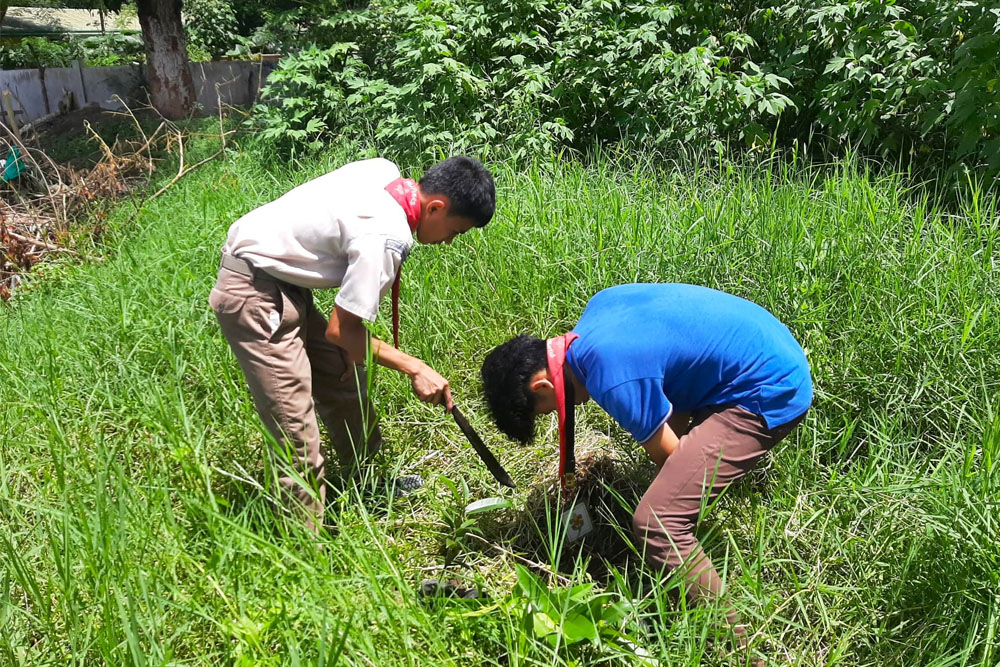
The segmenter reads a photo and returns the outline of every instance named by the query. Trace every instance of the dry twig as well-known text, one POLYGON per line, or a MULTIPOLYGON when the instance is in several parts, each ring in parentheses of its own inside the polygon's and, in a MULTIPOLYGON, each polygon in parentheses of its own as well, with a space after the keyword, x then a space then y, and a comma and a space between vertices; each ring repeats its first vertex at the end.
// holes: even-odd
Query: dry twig
MULTIPOLYGON (((26 145, 30 138, 26 135, 25 142, 11 134, 8 145, 17 146, 27 169, 18 180, 3 191, 0 212, 0 298, 5 300, 21 281, 20 276, 50 253, 80 254, 61 245, 73 221, 88 220, 91 224, 88 231, 95 235, 101 232, 102 209, 93 206, 128 195, 135 209, 126 224, 133 220, 145 204, 159 197, 192 171, 225 154, 228 136, 235 131, 225 131, 220 95, 219 102, 219 151, 193 164, 188 164, 185 152, 187 132, 164 117, 152 133, 145 132, 135 110, 124 104, 125 111, 120 114, 132 118, 141 141, 116 141, 110 144, 85 120, 84 128, 100 148, 100 159, 89 169, 79 169, 57 164, 42 150, 26 145), (179 163, 177 173, 170 181, 150 195, 133 197, 136 184, 149 179, 156 167, 156 156, 178 151, 179 163)), ((32 126, 31 133, 37 133, 38 129, 32 126)))

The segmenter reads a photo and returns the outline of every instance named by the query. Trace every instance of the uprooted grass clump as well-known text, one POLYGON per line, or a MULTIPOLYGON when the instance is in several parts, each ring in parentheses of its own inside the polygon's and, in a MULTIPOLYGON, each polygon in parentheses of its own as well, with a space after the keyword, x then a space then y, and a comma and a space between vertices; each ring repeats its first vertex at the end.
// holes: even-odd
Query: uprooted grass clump
POLYGON ((550 460, 530 483, 523 507, 513 520, 499 528, 497 537, 510 541, 513 547, 543 562, 552 562, 553 558, 561 571, 571 570, 580 552, 589 556, 593 573, 604 572, 607 564, 623 566, 635 552, 630 538, 632 512, 655 473, 650 463, 643 465, 611 438, 595 431, 585 431, 577 434, 575 487, 563 490, 558 473, 558 458, 550 460), (565 528, 562 523, 562 513, 579 502, 587 504, 593 523, 593 531, 567 549, 553 548, 564 540, 565 528))

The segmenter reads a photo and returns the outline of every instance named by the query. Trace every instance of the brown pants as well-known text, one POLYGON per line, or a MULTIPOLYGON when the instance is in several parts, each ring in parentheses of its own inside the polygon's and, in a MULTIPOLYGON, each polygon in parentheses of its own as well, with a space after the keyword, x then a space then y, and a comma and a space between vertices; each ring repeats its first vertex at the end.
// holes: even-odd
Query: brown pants
POLYGON ((366 390, 366 376, 363 367, 348 369, 345 351, 325 339, 327 320, 314 305, 311 291, 280 281, 259 270, 253 270, 244 261, 225 257, 209 299, 223 332, 245 375, 257 412, 277 444, 276 458, 283 495, 305 509, 307 521, 315 528, 321 522, 325 499, 325 460, 321 450, 316 413, 325 424, 342 466, 349 467, 377 452, 382 440, 366 390))
MULTIPOLYGON (((762 417, 735 406, 718 406, 694 413, 689 431, 681 437, 677 449, 668 459, 642 498, 633 516, 633 531, 640 540, 647 563, 655 570, 685 568, 681 571, 688 584, 688 596, 693 601, 722 595, 722 583, 717 572, 695 536, 694 530, 702 509, 716 499, 727 487, 745 476, 770 449, 789 434, 805 418, 805 412, 791 422, 773 429, 768 428, 762 417)), ((729 621, 735 625, 738 618, 731 612, 729 621)))

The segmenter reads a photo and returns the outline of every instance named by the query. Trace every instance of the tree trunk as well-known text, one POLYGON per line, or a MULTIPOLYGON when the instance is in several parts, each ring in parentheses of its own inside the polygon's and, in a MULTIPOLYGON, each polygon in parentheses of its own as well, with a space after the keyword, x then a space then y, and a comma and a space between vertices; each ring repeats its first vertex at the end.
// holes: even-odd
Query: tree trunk
POLYGON ((193 109, 195 98, 194 86, 190 71, 181 16, 182 0, 137 0, 138 15, 147 57, 147 69, 152 104, 165 118, 178 119, 188 116, 193 109))

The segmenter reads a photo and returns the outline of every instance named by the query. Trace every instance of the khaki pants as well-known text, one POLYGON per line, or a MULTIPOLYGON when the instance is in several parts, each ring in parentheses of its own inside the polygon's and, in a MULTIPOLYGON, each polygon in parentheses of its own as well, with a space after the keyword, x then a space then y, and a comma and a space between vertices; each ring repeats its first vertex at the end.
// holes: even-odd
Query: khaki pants
POLYGON ((345 350, 325 340, 327 321, 314 304, 311 291, 280 281, 234 257, 226 256, 208 300, 247 380, 257 412, 278 445, 275 458, 284 497, 307 511, 306 518, 312 527, 320 526, 325 502, 325 459, 321 451, 317 412, 328 431, 342 467, 351 468, 375 453, 381 444, 381 435, 366 390, 366 376, 363 367, 348 369, 345 350))
MULTIPOLYGON (((656 571, 681 568, 688 585, 688 595, 694 601, 706 597, 717 597, 723 592, 721 579, 693 533, 703 507, 716 499, 726 488, 746 475, 766 453, 789 434, 805 418, 805 413, 788 423, 770 430, 762 417, 735 406, 719 406, 694 413, 689 431, 681 437, 677 449, 668 459, 642 498, 633 517, 633 531, 640 541, 646 562, 656 571)), ((730 622, 735 624, 737 619, 731 611, 730 622)))

